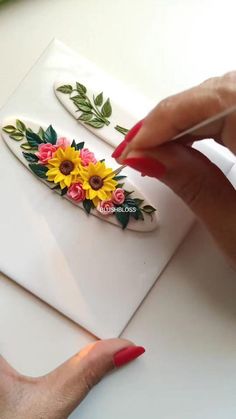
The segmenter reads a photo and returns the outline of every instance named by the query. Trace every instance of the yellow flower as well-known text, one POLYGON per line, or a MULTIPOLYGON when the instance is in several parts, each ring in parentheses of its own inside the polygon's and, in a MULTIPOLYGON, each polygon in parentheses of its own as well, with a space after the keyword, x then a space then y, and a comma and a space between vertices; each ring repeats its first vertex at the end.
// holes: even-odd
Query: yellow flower
POLYGON ((107 200, 111 198, 112 193, 116 188, 117 182, 113 178, 114 174, 112 168, 107 168, 104 162, 97 162, 96 164, 92 163, 85 167, 81 167, 80 176, 83 189, 86 191, 86 199, 92 200, 96 208, 100 200, 107 200))
POLYGON ((77 181, 79 177, 81 160, 80 156, 80 152, 75 150, 74 148, 69 146, 64 149, 60 148, 57 150, 53 156, 53 158, 48 161, 48 169, 46 175, 49 181, 56 183, 60 183, 61 190, 66 187, 70 187, 71 184, 77 181))

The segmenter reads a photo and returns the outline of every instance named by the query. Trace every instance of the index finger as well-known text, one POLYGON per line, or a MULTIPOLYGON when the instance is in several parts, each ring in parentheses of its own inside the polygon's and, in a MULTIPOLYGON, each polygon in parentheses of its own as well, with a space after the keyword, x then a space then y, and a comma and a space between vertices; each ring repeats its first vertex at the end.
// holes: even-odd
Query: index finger
MULTIPOLYGON (((233 82, 236 77, 236 72, 232 76, 227 75, 221 78, 216 78, 208 80, 200 85, 165 99, 156 106, 147 116, 142 122, 141 128, 125 150, 125 154, 132 149, 149 149, 170 141, 179 134, 201 122, 223 111, 236 103, 236 90, 233 82)), ((205 138, 213 138, 219 141, 220 139, 224 124, 224 118, 219 121, 216 121, 209 126, 202 128, 193 136, 188 136, 187 140, 192 141, 205 138)))

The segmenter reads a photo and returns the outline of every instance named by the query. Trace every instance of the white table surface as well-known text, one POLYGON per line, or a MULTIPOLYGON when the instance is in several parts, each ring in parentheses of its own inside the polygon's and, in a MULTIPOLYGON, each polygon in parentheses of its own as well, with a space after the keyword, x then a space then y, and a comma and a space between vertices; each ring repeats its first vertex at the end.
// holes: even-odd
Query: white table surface
MULTIPOLYGON (((123 335, 148 348, 146 355, 135 363, 107 378, 95 388, 72 417, 84 419, 156 418, 165 419, 235 419, 236 413, 236 303, 236 287, 235 274, 223 259, 203 228, 197 225, 187 238, 125 331, 123 335)), ((117 2, 106 0, 13 0, 0 6, 0 42, 1 60, 0 83, 0 106, 4 103, 40 53, 54 36, 89 58, 114 76, 129 83, 152 99, 154 103, 169 94, 174 93, 206 78, 236 68, 235 40, 236 33, 234 1, 217 2, 212 0, 121 0, 117 2)), ((28 375, 39 375, 49 371, 93 339, 77 326, 1 275, 0 288, 0 331, 1 353, 19 370, 28 375)))

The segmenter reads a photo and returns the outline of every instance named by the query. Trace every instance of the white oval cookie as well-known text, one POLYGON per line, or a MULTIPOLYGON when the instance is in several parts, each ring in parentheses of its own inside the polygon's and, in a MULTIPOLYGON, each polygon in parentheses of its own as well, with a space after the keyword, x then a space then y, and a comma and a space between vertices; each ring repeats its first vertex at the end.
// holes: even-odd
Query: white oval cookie
MULTIPOLYGON (((50 143, 51 141, 55 143, 56 139, 54 137, 56 132, 57 138, 58 139, 66 136, 55 127, 57 132, 46 127, 45 124, 41 124, 25 119, 22 121, 16 118, 8 118, 3 123, 1 129, 1 133, 4 140, 9 148, 13 153, 29 170, 34 177, 35 175, 32 171, 32 167, 28 166, 32 164, 37 167, 38 162, 30 162, 26 159, 27 153, 31 153, 33 159, 38 146, 36 144, 34 149, 27 149, 29 133, 28 128, 36 134, 35 141, 39 141, 37 134, 41 126, 44 132, 48 132, 48 141, 44 137, 42 144, 50 143), (27 131, 25 131, 25 127, 27 127, 27 131)), ((136 220, 132 215, 132 211, 130 209, 129 219, 126 229, 143 232, 149 232, 155 230, 158 225, 158 218, 156 210, 152 214, 148 214, 148 205, 151 205, 146 200, 143 194, 126 178, 120 181, 125 184, 121 187, 127 191, 134 191, 130 194, 128 199, 136 198, 145 201, 139 205, 143 216, 143 220, 141 219, 136 220), (141 210, 146 205, 147 212, 141 210)), ((97 217, 101 220, 122 228, 122 224, 118 220, 116 214, 106 215, 101 214, 96 208, 91 208, 90 214, 97 217)), ((40 180, 52 190, 60 194, 61 194, 61 189, 53 189, 58 184, 47 181, 47 177, 43 178, 36 176, 40 180)), ((68 200, 75 205, 84 210, 83 202, 72 201, 66 193, 63 198, 68 200)), ((34 136, 30 143, 32 147, 34 140, 34 136)), ((71 145, 73 139, 69 139, 71 145)), ((41 168, 46 170, 47 166, 41 168)), ((122 171, 120 174, 125 176, 122 171)), ((84 147, 86 149, 86 141, 84 147)))

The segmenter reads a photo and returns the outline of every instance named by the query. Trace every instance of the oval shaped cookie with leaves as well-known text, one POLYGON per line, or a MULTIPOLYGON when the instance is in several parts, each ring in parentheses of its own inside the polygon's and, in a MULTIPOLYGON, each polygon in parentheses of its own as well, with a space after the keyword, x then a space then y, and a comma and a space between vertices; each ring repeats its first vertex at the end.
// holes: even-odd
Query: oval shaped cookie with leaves
POLYGON ((156 209, 152 207, 128 180, 121 166, 115 169, 106 165, 105 159, 98 160, 92 149, 87 148, 86 144, 64 136, 50 124, 47 128, 31 121, 12 119, 5 120, 1 131, 3 139, 13 153, 29 170, 29 174, 44 182, 50 189, 85 211, 89 215, 94 215, 100 219, 125 229, 146 232, 155 230, 158 224, 156 209))
POLYGON ((54 90, 58 99, 70 114, 81 124, 94 133, 104 141, 114 147, 115 147, 119 144, 123 137, 136 122, 131 115, 129 115, 122 109, 110 98, 105 95, 103 91, 94 91, 88 86, 86 86, 79 81, 70 81, 61 79, 54 83, 54 90))

